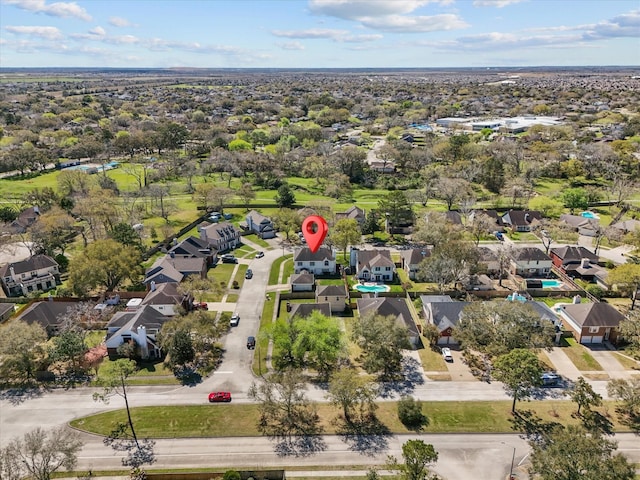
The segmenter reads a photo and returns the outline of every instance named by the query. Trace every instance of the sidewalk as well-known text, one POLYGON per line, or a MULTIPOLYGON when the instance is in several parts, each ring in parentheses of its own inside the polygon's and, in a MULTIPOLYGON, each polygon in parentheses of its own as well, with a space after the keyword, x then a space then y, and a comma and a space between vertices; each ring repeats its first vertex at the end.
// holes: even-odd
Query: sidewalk
POLYGON ((579 377, 584 375, 584 372, 580 372, 577 368, 564 352, 563 352, 561 347, 555 347, 550 351, 545 351, 549 359, 553 364, 557 372, 562 376, 568 378, 573 381, 576 381, 579 377))

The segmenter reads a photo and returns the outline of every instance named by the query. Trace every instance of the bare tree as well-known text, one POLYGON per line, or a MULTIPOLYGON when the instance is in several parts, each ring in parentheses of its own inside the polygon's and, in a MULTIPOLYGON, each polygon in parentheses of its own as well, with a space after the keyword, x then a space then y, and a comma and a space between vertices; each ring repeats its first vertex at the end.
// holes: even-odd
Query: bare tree
POLYGON ((76 466, 78 454, 83 445, 76 432, 63 427, 48 431, 39 427, 27 433, 20 439, 15 439, 11 442, 0 453, 0 478, 14 480, 29 477, 35 480, 49 480, 53 473, 61 469, 71 470, 76 466))

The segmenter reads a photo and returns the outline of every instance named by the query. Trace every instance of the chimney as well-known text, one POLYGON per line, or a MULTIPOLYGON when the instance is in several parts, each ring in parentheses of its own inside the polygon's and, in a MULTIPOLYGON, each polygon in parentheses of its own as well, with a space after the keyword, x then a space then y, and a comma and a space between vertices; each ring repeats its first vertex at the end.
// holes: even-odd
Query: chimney
POLYGON ((572 303, 575 304, 580 304, 581 302, 581 296, 579 295, 575 295, 573 298, 572 303))
POLYGON ((172 250, 169 254, 171 258, 175 258, 175 252, 173 251, 172 250))
POLYGON ((582 258, 581 261, 581 265, 580 263, 581 268, 590 268, 590 260, 587 258, 582 258))
POLYGON ((38 215, 40 214, 39 206, 34 206, 33 209, 34 213, 38 215))
POLYGON ((150 289, 151 291, 155 291, 156 289, 156 283, 155 281, 151 281, 150 285, 150 289))
POLYGON ((9 266, 11 267, 9 268, 11 277, 15 277, 15 271, 13 266, 9 266))

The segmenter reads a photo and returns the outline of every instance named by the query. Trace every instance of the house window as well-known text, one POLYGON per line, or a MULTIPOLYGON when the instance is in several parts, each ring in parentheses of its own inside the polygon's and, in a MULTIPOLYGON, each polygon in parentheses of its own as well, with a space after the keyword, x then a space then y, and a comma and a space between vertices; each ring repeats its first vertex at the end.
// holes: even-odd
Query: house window
POLYGON ((298 266, 302 266, 303 264, 303 262, 299 261, 297 263, 298 266))
POLYGON ((310 264, 310 266, 315 266, 315 262, 313 261, 311 261, 310 264))
POLYGON ((340 298, 338 297, 336 297, 336 301, 340 301, 340 298))
POLYGON ((599 331, 599 327, 589 327, 589 333, 598 333, 599 331))
POLYGON ((327 260, 324 261, 324 266, 329 266, 329 261, 327 260))
POLYGON ((391 269, 391 267, 385 267, 386 272, 387 271, 390 271, 391 269))

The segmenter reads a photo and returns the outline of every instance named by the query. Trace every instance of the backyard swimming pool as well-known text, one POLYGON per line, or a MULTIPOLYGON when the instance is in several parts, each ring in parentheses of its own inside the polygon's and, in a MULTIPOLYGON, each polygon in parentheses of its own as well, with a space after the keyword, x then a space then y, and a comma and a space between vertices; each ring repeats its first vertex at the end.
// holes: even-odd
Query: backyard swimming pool
POLYGON ((560 288, 563 284, 563 282, 559 280, 543 280, 541 281, 543 289, 544 288, 560 288))
POLYGON ((598 215, 593 212, 589 211, 582 211, 580 215, 585 218, 594 219, 598 219, 599 217, 598 215))
POLYGON ((369 293, 386 292, 390 290, 390 287, 385 285, 367 284, 359 284, 354 286, 354 289, 360 292, 369 293))

